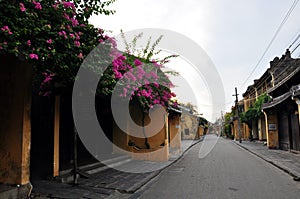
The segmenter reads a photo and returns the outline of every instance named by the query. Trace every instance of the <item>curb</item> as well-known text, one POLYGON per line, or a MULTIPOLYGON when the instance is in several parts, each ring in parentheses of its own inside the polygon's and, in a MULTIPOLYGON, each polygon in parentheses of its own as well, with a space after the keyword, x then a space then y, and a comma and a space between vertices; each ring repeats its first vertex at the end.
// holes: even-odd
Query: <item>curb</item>
POLYGON ((293 180, 298 181, 299 181, 300 177, 300 175, 294 172, 289 170, 289 169, 282 165, 279 164, 281 163, 276 163, 270 159, 262 155, 251 150, 244 146, 240 145, 240 144, 233 141, 235 144, 241 148, 242 148, 255 155, 265 161, 278 168, 288 174, 292 177, 293 177, 293 180))

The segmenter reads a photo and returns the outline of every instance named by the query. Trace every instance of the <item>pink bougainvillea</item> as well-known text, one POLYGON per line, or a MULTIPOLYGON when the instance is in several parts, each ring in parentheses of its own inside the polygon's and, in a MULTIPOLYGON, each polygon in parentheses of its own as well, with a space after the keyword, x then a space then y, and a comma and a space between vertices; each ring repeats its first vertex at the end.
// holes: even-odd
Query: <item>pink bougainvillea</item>
POLYGON ((33 1, 34 6, 35 4, 35 9, 42 10, 42 6, 41 6, 40 2, 37 2, 33 1))
POLYGON ((113 60, 111 65, 113 74, 115 79, 122 82, 121 85, 125 85, 119 92, 119 97, 128 97, 132 100, 137 100, 142 107, 147 110, 155 105, 167 106, 171 103, 171 99, 176 96, 174 93, 172 93, 169 86, 173 86, 169 79, 160 69, 162 66, 155 61, 150 62, 144 59, 136 57, 132 55, 127 53, 122 54, 117 51, 111 55, 115 57, 113 60))
POLYGON ((43 79, 43 80, 40 86, 40 90, 39 94, 43 96, 50 96, 51 92, 49 88, 53 79, 55 75, 55 74, 52 73, 47 71, 48 72, 44 72, 42 73, 43 79))
POLYGON ((20 10, 23 12, 27 11, 26 10, 26 9, 23 3, 18 4, 20 5, 20 10))
POLYGON ((38 60, 39 58, 37 54, 31 53, 33 54, 29 54, 30 59, 34 59, 38 60))
MULTIPOLYGON (((61 0, 46 1, 38 0, 29 0, 21 1, 1 1, 0 5, 0 9, 6 12, 0 12, 0 54, 9 54, 21 59, 25 59, 34 66, 35 73, 34 80, 35 88, 39 88, 43 71, 48 70, 56 74, 56 82, 62 87, 66 88, 70 86, 74 83, 78 69, 81 65, 84 58, 93 49, 99 44, 98 41, 103 42, 105 46, 109 38, 102 29, 98 29, 88 22, 91 15, 96 13, 101 14, 114 14, 105 8, 108 7, 107 2, 103 3, 96 0, 79 1, 61 0), (83 11, 86 7, 92 11, 90 14, 83 11)), ((50 94, 43 87, 43 93, 50 94)), ((121 72, 116 77, 122 78, 121 72)), ((46 83, 49 79, 45 78, 46 83)), ((109 57, 109 51, 106 56, 109 57)), ((54 87, 48 88, 53 89, 54 87)))
POLYGON ((46 42, 49 44, 52 44, 52 39, 48 39, 46 42))

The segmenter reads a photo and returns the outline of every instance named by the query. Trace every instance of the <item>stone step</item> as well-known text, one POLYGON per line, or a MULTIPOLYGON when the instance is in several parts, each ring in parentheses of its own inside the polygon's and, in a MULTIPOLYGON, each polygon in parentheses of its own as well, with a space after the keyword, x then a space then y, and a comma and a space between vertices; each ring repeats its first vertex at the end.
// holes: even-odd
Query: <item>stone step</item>
MULTIPOLYGON (((78 169, 77 178, 81 177, 85 178, 89 178, 94 174, 105 170, 114 167, 119 166, 126 163, 130 162, 132 160, 126 155, 121 155, 116 157, 108 159, 103 161, 81 166, 78 169)), ((55 179, 63 183, 68 183, 73 182, 74 175, 73 173, 73 169, 67 169, 69 170, 60 171, 60 176, 59 176, 55 179)))

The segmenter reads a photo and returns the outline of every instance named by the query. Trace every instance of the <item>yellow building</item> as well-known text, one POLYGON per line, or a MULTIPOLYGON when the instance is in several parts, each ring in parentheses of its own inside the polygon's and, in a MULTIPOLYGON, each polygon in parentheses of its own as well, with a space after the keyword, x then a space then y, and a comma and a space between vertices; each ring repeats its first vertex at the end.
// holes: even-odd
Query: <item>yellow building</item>
POLYGON ((260 96, 265 93, 271 97, 271 101, 262 105, 263 114, 258 118, 254 120, 249 128, 250 128, 254 139, 267 140, 267 146, 270 148, 279 148, 285 150, 293 150, 300 151, 300 139, 299 116, 299 98, 300 70, 300 59, 293 59, 289 50, 287 50, 285 54, 280 58, 276 56, 270 63, 270 67, 266 71, 259 79, 254 81, 254 84, 248 87, 247 91, 243 94, 245 107, 245 111, 247 111, 249 107, 253 106, 254 101, 260 96))
POLYGON ((139 132, 135 132, 137 136, 133 136, 132 132, 135 131, 133 124, 129 122, 132 119, 138 126, 143 127, 142 122, 143 114, 138 106, 139 105, 130 105, 130 112, 131 118, 126 118, 127 122, 127 132, 122 131, 116 124, 114 124, 113 133, 114 153, 124 153, 130 156, 135 159, 143 160, 156 161, 168 161, 170 150, 173 152, 180 152, 181 148, 180 120, 180 112, 174 112, 174 109, 170 111, 170 118, 166 109, 157 108, 151 109, 151 120, 149 114, 145 114, 144 125, 145 128, 141 128, 139 132), (162 124, 162 128, 160 128, 157 133, 155 128, 151 128, 150 123, 151 122, 156 125, 158 124, 162 124))

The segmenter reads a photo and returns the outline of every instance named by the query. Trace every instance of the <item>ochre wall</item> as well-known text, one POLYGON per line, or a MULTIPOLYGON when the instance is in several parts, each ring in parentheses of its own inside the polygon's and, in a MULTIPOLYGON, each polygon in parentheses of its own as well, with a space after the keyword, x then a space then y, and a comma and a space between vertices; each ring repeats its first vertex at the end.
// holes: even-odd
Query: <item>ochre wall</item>
POLYGON ((243 123, 242 126, 243 126, 242 130, 243 128, 243 137, 244 139, 248 139, 250 137, 250 133, 251 133, 250 129, 247 124, 243 123))
POLYGON ((199 137, 204 135, 204 126, 199 126, 198 129, 198 135, 199 137))
POLYGON ((185 112, 183 112, 181 116, 181 124, 180 122, 181 127, 181 131, 182 139, 195 139, 197 137, 198 129, 198 118, 195 116, 189 113, 185 112), (188 134, 186 134, 185 130, 188 130, 188 134))
POLYGON ((234 120, 233 123, 233 128, 234 126, 233 131, 234 139, 237 140, 239 140, 238 127, 238 120, 234 120))
MULTIPOLYGON (((164 126, 159 132, 152 136, 151 136, 153 132, 147 132, 147 129, 145 129, 145 134, 148 138, 148 142, 150 146, 150 148, 155 148, 165 144, 165 140, 167 140, 167 133, 165 127, 167 126, 164 126)), ((137 125, 142 126, 142 113, 140 109, 136 106, 131 106, 130 109, 130 111, 132 119, 137 125)), ((140 147, 141 148, 146 148, 145 141, 145 140, 142 130, 139 135, 140 137, 129 136, 129 140, 130 140, 136 144, 136 146, 140 147)), ((149 116, 150 115, 146 114, 145 121, 145 126, 149 124, 151 122, 156 123, 156 121, 151 121, 149 116)), ((152 115, 153 120, 157 119, 159 116, 158 117, 159 112, 154 111, 152 115)), ((128 130, 129 130, 133 127, 131 127, 129 125, 128 130)), ((165 118, 161 118, 162 120, 165 118)))
POLYGON ((31 97, 31 83, 32 67, 18 60, 14 57, 5 57, 1 56, 0 59, 1 66, 0 67, 0 141, 0 183, 13 184, 25 184, 29 182, 30 148, 31 133, 30 119, 31 97))
POLYGON ((268 148, 273 149, 277 149, 279 147, 278 136, 278 126, 277 115, 275 110, 269 110, 265 112, 264 111, 266 123, 267 144, 268 148), (269 124, 275 124, 276 126, 276 130, 270 130, 269 128, 269 124))
MULTIPOLYGON (((140 132, 139 137, 135 137, 129 134, 132 128, 127 122, 127 133, 123 132, 114 122, 113 139, 113 141, 116 146, 114 146, 114 152, 117 153, 122 152, 116 147, 126 150, 121 153, 128 152, 132 152, 128 154, 130 154, 133 158, 146 160, 163 161, 167 161, 168 157, 168 135, 167 131, 168 127, 168 119, 165 115, 162 119, 164 124, 163 128, 159 132, 152 136, 149 135, 154 132, 148 132, 145 129, 145 133, 148 138, 148 142, 150 146, 148 150, 145 144, 145 139, 142 131, 140 132), (135 145, 135 147, 127 145, 129 141, 135 145)), ((135 105, 131 105, 130 110, 131 118, 137 125, 142 126, 142 113, 140 109, 135 105)), ((154 120, 161 117, 158 117, 159 112, 154 111, 152 114, 152 119, 154 120)), ((150 123, 150 117, 146 113, 145 122, 145 126, 150 123)), ((123 118, 128 121, 130 118, 123 118)))
POLYGON ((173 116, 168 118, 169 120, 169 132, 170 137, 169 139, 170 145, 170 149, 175 152, 181 152, 181 138, 180 121, 180 115, 175 115, 173 116))

